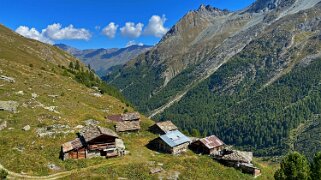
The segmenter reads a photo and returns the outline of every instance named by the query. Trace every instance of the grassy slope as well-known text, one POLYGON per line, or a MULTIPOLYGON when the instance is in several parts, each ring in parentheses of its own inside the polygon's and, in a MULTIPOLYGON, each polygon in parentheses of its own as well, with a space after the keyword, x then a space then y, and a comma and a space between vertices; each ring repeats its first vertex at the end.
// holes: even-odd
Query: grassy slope
MULTIPOLYGON (((111 96, 96 97, 89 95, 95 91, 76 82, 70 75, 63 75, 63 69, 59 68, 58 64, 67 66, 74 58, 56 48, 31 40, 23 38, 0 26, 0 74, 16 78, 16 83, 0 82, 0 100, 13 100, 19 102, 18 113, 0 112, 0 119, 8 122, 8 128, 0 132, 0 164, 12 171, 32 175, 46 175, 71 170, 91 167, 98 164, 98 168, 84 169, 70 176, 74 178, 104 177, 110 179, 118 177, 128 177, 132 179, 155 178, 159 175, 149 176, 148 163, 152 161, 163 164, 166 172, 160 175, 167 177, 177 171, 182 179, 202 179, 206 178, 215 179, 251 179, 251 177, 233 169, 225 167, 204 156, 199 156, 190 152, 181 156, 175 156, 159 154, 146 148, 145 145, 156 136, 146 131, 148 126, 152 125, 153 121, 143 118, 143 131, 138 134, 122 134, 130 154, 124 157, 106 160, 102 158, 74 161, 75 160, 62 161, 58 159, 61 144, 76 137, 74 133, 52 137, 38 138, 36 132, 37 128, 44 127, 55 124, 69 125, 72 129, 87 119, 92 118, 97 119, 101 126, 112 128, 113 124, 105 122, 104 116, 111 114, 122 113, 125 109, 134 110, 111 96), (37 101, 47 106, 56 106, 59 113, 51 112, 41 107, 34 107, 37 101), (53 163, 62 169, 58 171, 54 171, 47 168, 48 163, 53 163), (31 131, 25 131, 21 129, 26 125, 31 125, 31 131), (44 114, 57 117, 59 119, 42 118, 44 114), (35 93, 40 96, 32 100, 31 93, 35 93), (59 95, 55 99, 47 95, 59 95), (16 94, 19 91, 24 91, 23 95, 16 94)), ((274 169, 274 165, 265 167, 264 163, 260 163, 264 173, 261 179, 271 179, 274 169)))

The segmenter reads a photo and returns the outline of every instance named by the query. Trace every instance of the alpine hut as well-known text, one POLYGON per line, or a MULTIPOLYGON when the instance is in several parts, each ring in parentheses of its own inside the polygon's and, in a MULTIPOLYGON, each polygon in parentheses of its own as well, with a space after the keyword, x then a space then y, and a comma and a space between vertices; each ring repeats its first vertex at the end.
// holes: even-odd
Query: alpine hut
POLYGON ((108 158, 109 157, 119 156, 124 154, 125 147, 123 142, 115 132, 109 129, 97 126, 89 126, 84 129, 79 133, 79 137, 74 140, 62 144, 61 151, 61 155, 63 160, 70 159, 81 159, 94 157, 101 156, 108 158))
POLYGON ((116 115, 108 116, 107 118, 108 120, 116 122, 115 128, 116 132, 123 132, 132 131, 136 131, 140 130, 140 114, 136 112, 132 113, 129 113, 116 115))
POLYGON ((178 128, 170 121, 162 121, 164 122, 159 122, 154 124, 154 125, 149 128, 150 131, 156 134, 158 134, 162 135, 167 133, 168 132, 178 130, 178 128))
POLYGON ((173 131, 171 131, 163 135, 162 135, 155 139, 150 143, 156 150, 168 153, 175 155, 187 151, 188 145, 190 144, 191 140, 186 136, 179 131, 177 130, 173 131))
POLYGON ((212 155, 216 154, 215 155, 222 153, 221 152, 225 147, 225 143, 217 137, 215 135, 211 135, 211 136, 206 137, 198 140, 194 142, 190 145, 190 148, 197 153, 199 153, 212 155))

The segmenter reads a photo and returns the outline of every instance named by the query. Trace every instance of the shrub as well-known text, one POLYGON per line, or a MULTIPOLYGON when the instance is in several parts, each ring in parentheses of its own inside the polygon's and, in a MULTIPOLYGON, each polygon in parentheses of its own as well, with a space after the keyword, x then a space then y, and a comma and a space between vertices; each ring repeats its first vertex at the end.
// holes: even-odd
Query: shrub
POLYGON ((0 179, 3 180, 1 179, 6 179, 8 175, 8 172, 6 170, 2 169, 0 171, 0 179))
POLYGON ((310 170, 309 163, 305 156, 304 156, 297 152, 294 152, 289 154, 282 160, 281 164, 281 168, 277 171, 276 172, 274 176, 276 180, 286 180, 291 179, 296 180, 308 180, 310 177, 310 170))

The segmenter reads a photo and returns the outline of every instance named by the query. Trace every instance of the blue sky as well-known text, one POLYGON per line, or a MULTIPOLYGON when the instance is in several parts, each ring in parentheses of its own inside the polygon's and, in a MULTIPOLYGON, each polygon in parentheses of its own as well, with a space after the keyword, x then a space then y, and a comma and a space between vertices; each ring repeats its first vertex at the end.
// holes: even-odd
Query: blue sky
POLYGON ((81 49, 98 48, 125 47, 128 42, 143 43, 141 44, 154 45, 159 41, 161 36, 183 16, 190 10, 196 9, 202 4, 209 5, 223 9, 236 10, 244 8, 254 2, 254 0, 181 0, 117 0, 113 1, 107 0, 1 0, 0 13, 0 23, 26 36, 46 42, 51 43, 64 43, 81 49), (109 23, 114 22, 114 24, 109 23))

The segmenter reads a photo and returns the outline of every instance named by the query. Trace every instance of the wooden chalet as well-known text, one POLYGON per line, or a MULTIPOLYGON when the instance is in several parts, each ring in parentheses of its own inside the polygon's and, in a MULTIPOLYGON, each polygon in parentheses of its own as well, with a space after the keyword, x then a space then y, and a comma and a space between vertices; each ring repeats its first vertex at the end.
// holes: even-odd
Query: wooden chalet
POLYGON ((129 113, 116 115, 108 116, 107 118, 108 120, 116 122, 115 128, 116 132, 121 132, 136 131, 140 130, 140 114, 136 112, 132 113, 129 113))
POLYGON ((79 132, 79 137, 74 140, 62 144, 61 153, 61 157, 63 160, 70 159, 80 159, 103 156, 107 158, 117 156, 123 155, 125 147, 122 141, 115 132, 109 129, 96 126, 91 126, 84 129, 80 134, 79 132))
POLYGON ((168 132, 178 130, 178 128, 170 121, 163 121, 165 122, 160 122, 156 123, 148 129, 152 132, 156 134, 158 134, 162 135, 168 133, 168 132))
POLYGON ((187 151, 188 145, 190 144, 191 140, 186 136, 179 131, 177 130, 173 131, 171 131, 153 140, 150 144, 153 148, 159 151, 168 153, 176 155, 181 153, 187 151))
POLYGON ((224 142, 214 135, 213 135, 211 136, 210 136, 197 140, 190 145, 190 147, 193 151, 197 153, 207 154, 214 155, 212 154, 219 155, 221 152, 225 147, 225 146, 224 142))

